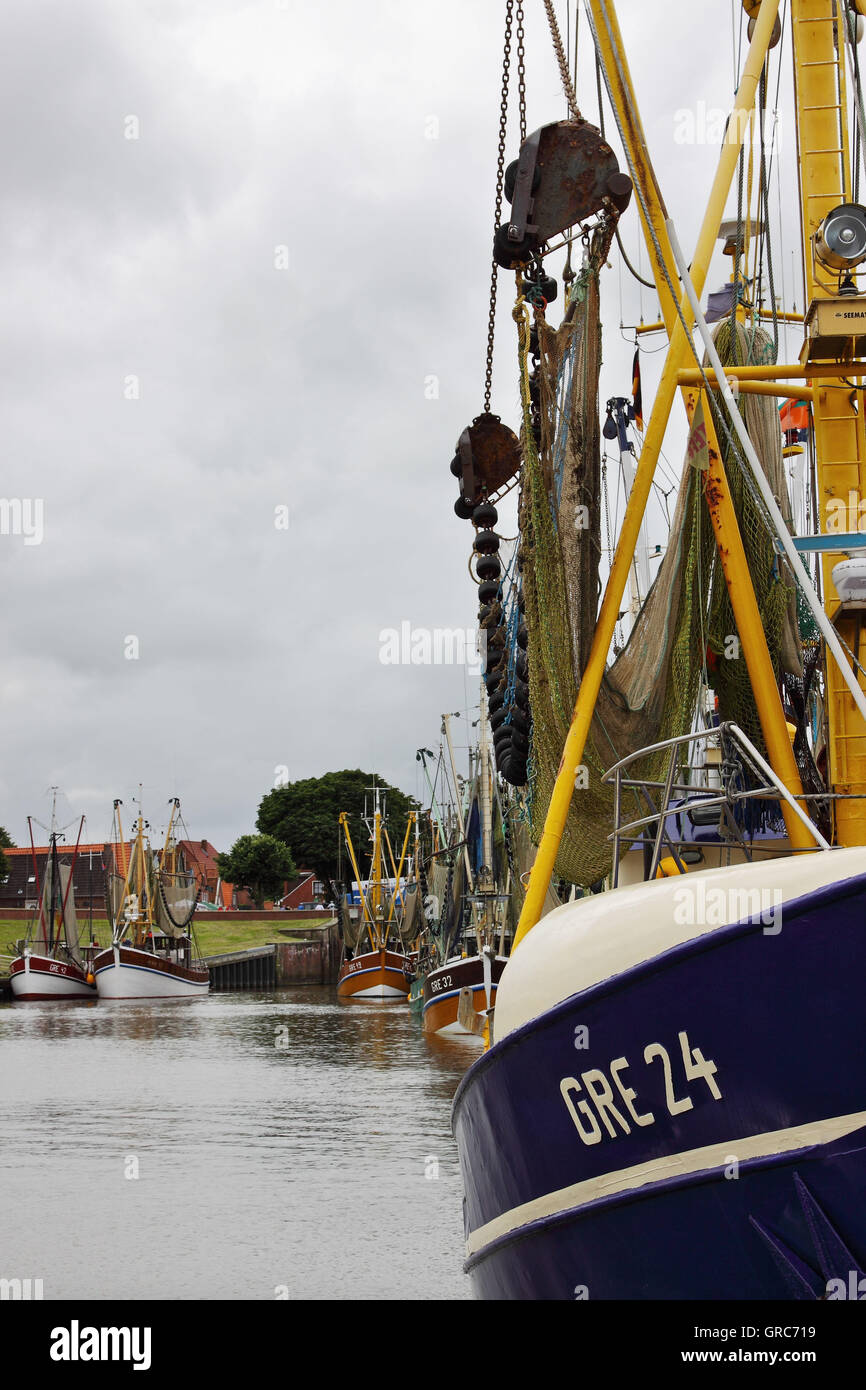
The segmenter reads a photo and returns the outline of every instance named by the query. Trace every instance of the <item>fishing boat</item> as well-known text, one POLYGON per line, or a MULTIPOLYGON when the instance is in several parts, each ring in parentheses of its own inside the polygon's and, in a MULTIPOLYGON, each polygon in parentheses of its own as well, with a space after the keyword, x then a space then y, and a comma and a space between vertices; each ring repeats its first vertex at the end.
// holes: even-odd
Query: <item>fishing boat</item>
POLYGON ((442 903, 444 911, 433 941, 437 960, 423 975, 421 1006, 422 1028, 428 1034, 483 1036, 488 1012, 494 1007, 498 983, 506 964, 505 943, 508 920, 507 909, 510 899, 507 881, 498 892, 493 849, 493 804, 496 793, 491 758, 486 692, 482 685, 480 705, 480 733, 477 762, 469 799, 468 823, 461 804, 449 715, 442 716, 455 795, 454 802, 459 840, 442 903), (453 880, 455 864, 459 873, 456 886, 453 880))
MULTIPOLYGON (((80 820, 71 862, 61 857, 57 841, 62 837, 52 811, 49 847, 37 910, 20 955, 13 959, 10 968, 10 984, 14 998, 21 1000, 78 1000, 96 997, 96 987, 80 943, 80 930, 77 921, 73 877, 84 818, 80 820)), ((31 818, 28 818, 35 879, 39 877, 31 818)))
POLYGON ((416 821, 415 813, 409 814, 399 865, 395 864, 384 820, 382 789, 376 785, 373 789, 373 813, 364 817, 371 839, 370 874, 366 882, 362 879, 350 831, 348 813, 342 813, 339 820, 355 877, 355 885, 341 899, 341 922, 343 957, 338 975, 337 994, 339 999, 348 1002, 405 1001, 415 967, 411 949, 419 929, 417 922, 417 887, 407 894, 401 891, 402 876, 412 829, 416 821), (385 852, 390 856, 393 879, 389 880, 385 872, 385 852))
POLYGON ((779 0, 743 0, 737 89, 694 254, 684 255, 652 164, 614 0, 583 0, 598 74, 598 117, 583 117, 553 5, 545 5, 570 115, 528 134, 522 120, 517 161, 503 170, 513 4, 508 2, 498 185, 512 204, 503 221, 498 192, 493 261, 516 272, 520 438, 490 414, 491 342, 483 412, 461 436, 451 471, 459 478, 458 515, 472 521, 482 621, 501 629, 511 589, 522 626, 523 675, 508 681, 503 657, 487 664, 486 688, 518 721, 518 734, 496 748, 499 776, 523 789, 537 854, 489 1025, 490 1045, 460 1083, 452 1116, 465 1192, 466 1266, 483 1298, 770 1300, 844 1298, 866 1271, 866 1024, 859 989, 866 965, 866 692, 863 679, 866 564, 860 506, 865 494, 866 297, 856 276, 866 257, 866 211, 856 200, 866 129, 858 52, 866 0, 791 0, 782 19, 779 0), (606 572, 601 571, 600 282, 632 193, 668 344, 645 431, 637 354, 628 421, 613 399, 604 438, 636 434, 628 497, 606 572), (685 407, 686 456, 663 559, 623 638, 621 625, 666 428, 678 391, 685 407), (774 206, 766 170, 774 155, 766 104, 785 51, 792 55, 798 166, 774 206), (780 308, 773 288, 774 229, 799 214, 806 313, 780 308), (807 507, 791 502, 778 407, 801 402, 808 427, 784 447, 806 452, 807 507), (509 580, 497 557, 496 506, 519 483, 519 564, 509 580), (701 302, 717 238, 731 257, 731 279, 704 312, 701 302), (558 285, 544 259, 565 244, 565 311, 558 330, 546 321, 558 285), (572 885, 570 902, 541 915, 553 875, 572 885), (604 123, 619 139, 629 174, 620 171, 604 123), (736 216, 723 220, 735 184, 736 216))
POLYGON ((92 967, 100 999, 170 999, 206 996, 209 988, 209 971, 199 961, 192 924, 199 894, 191 872, 180 868, 176 830, 180 816, 180 800, 173 798, 164 844, 159 857, 152 851, 140 805, 130 844, 125 847, 119 800, 114 803, 114 843, 121 849, 109 877, 108 896, 112 930, 112 946, 94 956, 92 967))

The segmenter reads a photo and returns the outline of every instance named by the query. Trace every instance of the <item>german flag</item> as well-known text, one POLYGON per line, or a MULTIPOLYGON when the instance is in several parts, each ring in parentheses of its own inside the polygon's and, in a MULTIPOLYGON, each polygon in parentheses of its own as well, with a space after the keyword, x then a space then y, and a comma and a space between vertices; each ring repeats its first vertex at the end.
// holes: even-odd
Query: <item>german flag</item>
POLYGON ((633 362, 632 405, 629 413, 637 428, 642 431, 644 425, 642 409, 642 398, 639 356, 639 349, 636 348, 633 362))

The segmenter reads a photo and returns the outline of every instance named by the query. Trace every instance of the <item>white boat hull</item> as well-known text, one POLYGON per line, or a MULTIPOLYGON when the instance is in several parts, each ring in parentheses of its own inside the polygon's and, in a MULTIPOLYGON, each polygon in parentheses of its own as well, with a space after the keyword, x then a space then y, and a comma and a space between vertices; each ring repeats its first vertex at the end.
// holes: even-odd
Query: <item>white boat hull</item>
POLYGON ((73 964, 38 955, 26 955, 13 961, 10 971, 10 984, 14 998, 21 1000, 59 1000, 96 998, 97 992, 95 984, 88 984, 84 974, 73 964))
POLYGON ((99 998, 112 999, 163 999, 200 997, 206 995, 209 989, 209 971, 197 970, 167 960, 150 952, 124 947, 113 947, 97 956, 93 964, 99 998))

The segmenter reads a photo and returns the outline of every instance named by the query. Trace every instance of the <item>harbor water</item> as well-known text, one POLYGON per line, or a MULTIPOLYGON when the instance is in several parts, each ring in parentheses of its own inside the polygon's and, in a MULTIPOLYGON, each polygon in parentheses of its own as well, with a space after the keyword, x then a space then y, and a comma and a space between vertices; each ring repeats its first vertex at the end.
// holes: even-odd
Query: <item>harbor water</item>
POLYGON ((44 1299, 463 1299, 472 1296, 463 1269, 462 1191, 449 1122, 451 1097, 478 1048, 471 1040, 427 1040, 404 1004, 341 1005, 332 987, 307 986, 273 992, 213 994, 203 1001, 3 1004, 0 1008, 0 1172, 4 1194, 0 1278, 41 1280, 44 1299))

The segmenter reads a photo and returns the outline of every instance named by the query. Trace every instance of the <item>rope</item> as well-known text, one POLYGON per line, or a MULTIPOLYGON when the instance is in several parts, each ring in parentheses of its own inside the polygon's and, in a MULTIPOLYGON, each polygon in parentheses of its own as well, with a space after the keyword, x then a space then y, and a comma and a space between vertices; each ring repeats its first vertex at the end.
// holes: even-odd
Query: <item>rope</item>
POLYGON ((559 68, 564 93, 571 118, 577 122, 583 119, 577 105, 576 97, 553 6, 552 0, 543 0, 550 28, 553 45, 559 68))

